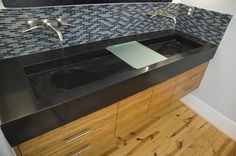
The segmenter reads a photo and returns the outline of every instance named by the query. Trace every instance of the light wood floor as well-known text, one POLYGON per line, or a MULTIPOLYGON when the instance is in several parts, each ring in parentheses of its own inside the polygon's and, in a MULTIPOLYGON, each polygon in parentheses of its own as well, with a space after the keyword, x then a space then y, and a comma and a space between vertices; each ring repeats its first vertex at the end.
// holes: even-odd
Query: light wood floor
POLYGON ((142 128, 138 129, 130 134, 124 138, 116 138, 115 144, 109 146, 112 146, 111 150, 107 151, 104 155, 115 156, 178 156, 236 156, 236 143, 229 138, 207 122, 182 103, 177 101, 176 103, 163 110, 157 114, 157 117, 152 120, 147 122, 142 128))

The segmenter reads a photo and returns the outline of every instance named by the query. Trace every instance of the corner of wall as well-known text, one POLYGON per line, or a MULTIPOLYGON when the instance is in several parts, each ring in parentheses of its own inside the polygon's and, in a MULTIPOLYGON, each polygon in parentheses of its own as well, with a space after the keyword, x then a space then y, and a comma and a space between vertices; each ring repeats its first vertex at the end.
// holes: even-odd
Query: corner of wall
POLYGON ((3 134, 1 128, 0 130, 0 156, 15 156, 15 151, 14 153, 13 147, 12 149, 6 140, 3 134))

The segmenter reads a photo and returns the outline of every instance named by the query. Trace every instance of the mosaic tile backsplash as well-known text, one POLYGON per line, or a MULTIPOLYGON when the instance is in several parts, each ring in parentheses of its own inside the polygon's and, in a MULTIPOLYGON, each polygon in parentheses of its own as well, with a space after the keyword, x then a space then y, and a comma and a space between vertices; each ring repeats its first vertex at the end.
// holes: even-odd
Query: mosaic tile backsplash
POLYGON ((175 28, 176 29, 183 32, 190 34, 203 40, 208 41, 214 44, 219 44, 230 21, 232 17, 231 15, 221 13, 207 10, 198 8, 196 7, 192 7, 193 11, 192 15, 190 17, 188 14, 189 6, 182 4, 180 4, 178 9, 178 13, 177 24, 175 28))
POLYGON ((6 9, 0 10, 0 58, 6 58, 13 57, 46 51, 54 49, 60 48, 59 40, 55 32, 48 28, 42 27, 31 32, 23 33, 21 32, 26 29, 25 24, 26 20, 36 20, 42 23, 41 21, 46 18, 50 19, 53 25, 61 31, 64 37, 63 47, 65 47, 97 41, 107 39, 137 34, 164 30, 175 29, 188 33, 200 38, 211 42, 217 44, 219 43, 224 33, 231 18, 231 15, 223 14, 216 12, 195 8, 192 16, 187 15, 188 6, 181 4, 162 2, 156 2, 154 3, 135 3, 88 5, 67 6, 59 7, 12 9, 6 9), (177 24, 175 25, 172 20, 164 17, 156 17, 151 19, 145 14, 152 9, 158 9, 165 10, 177 18, 177 24), (70 23, 75 25, 74 27, 58 26, 55 18, 61 17, 70 23))

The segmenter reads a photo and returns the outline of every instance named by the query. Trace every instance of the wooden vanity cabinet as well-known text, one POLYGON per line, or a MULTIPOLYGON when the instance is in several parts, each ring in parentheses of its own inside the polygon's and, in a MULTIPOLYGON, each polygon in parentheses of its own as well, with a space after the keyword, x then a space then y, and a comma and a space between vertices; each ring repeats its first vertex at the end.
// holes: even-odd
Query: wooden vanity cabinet
POLYGON ((114 136, 120 138, 124 138, 130 134, 134 133, 147 122, 149 122, 152 118, 156 117, 159 111, 167 107, 172 103, 186 95, 198 87, 202 79, 209 62, 206 62, 173 78, 170 79, 163 82, 120 101, 117 103, 107 107, 89 115, 42 135, 25 142, 17 146, 18 153, 20 153, 24 156, 45 156, 54 155, 52 156, 71 155, 86 156, 101 155, 105 152, 115 147, 114 142, 115 141, 114 136))
POLYGON ((195 89, 198 88, 203 77, 209 62, 207 62, 198 66, 179 75, 175 77, 161 83, 155 86, 154 87, 152 96, 150 104, 148 110, 148 116, 151 117, 155 117, 159 115, 158 112, 163 109, 167 107, 172 103, 173 103, 189 93, 195 89))
POLYGON ((176 77, 177 78, 177 82, 173 97, 172 96, 171 103, 172 103, 179 99, 188 94, 195 89, 199 87, 200 84, 206 70, 209 63, 210 62, 206 62, 196 67, 181 74, 176 77))
POLYGON ((56 156, 69 155, 67 156, 74 155, 80 155, 87 156, 96 155, 100 152, 102 152, 103 146, 110 143, 115 134, 115 126, 117 113, 117 109, 118 105, 114 104, 82 118, 81 118, 64 126, 58 128, 49 132, 18 145, 18 149, 23 156, 47 156, 51 155, 56 156))
POLYGON ((129 97, 125 99, 120 101, 118 105, 118 112, 116 130, 116 136, 119 137, 123 138, 130 134, 130 133, 135 131, 138 128, 142 126, 142 125, 145 121, 147 116, 146 115, 149 103, 150 103, 152 92, 153 87, 150 88, 145 90, 141 92, 129 97))
POLYGON ((149 103, 148 112, 148 116, 151 117, 155 117, 159 115, 157 113, 163 109, 169 106, 172 97, 176 86, 177 79, 178 78, 174 77, 155 86, 154 86, 152 95, 150 105, 149 103))

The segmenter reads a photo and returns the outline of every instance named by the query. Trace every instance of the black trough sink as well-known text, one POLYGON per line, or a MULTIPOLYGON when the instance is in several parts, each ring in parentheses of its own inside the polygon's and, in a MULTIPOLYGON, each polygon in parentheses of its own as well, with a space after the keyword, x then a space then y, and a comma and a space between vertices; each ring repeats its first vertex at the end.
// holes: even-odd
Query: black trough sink
POLYGON ((132 69, 131 67, 118 58, 113 55, 109 52, 104 50, 97 53, 92 57, 81 59, 82 56, 72 56, 58 60, 54 60, 31 66, 25 67, 25 71, 34 91, 38 98, 44 98, 52 96, 62 92, 66 92, 70 90, 89 83, 120 73, 132 69), (74 58, 78 57, 78 59, 74 58))
MULTIPOLYGON (((35 93, 38 98, 44 98, 52 96, 62 92, 66 92, 70 90, 92 82, 103 79, 110 76, 130 70, 133 70, 133 68, 115 56, 105 49, 105 46, 104 49, 91 52, 87 52, 82 54, 78 54, 70 56, 65 56, 58 59, 54 59, 31 65, 25 66, 25 71, 35 93)), ((191 40, 175 34, 165 37, 159 38, 155 38, 144 40, 138 41, 142 44, 163 55, 168 58, 172 56, 177 55, 202 46, 202 44, 195 42, 191 40)))

